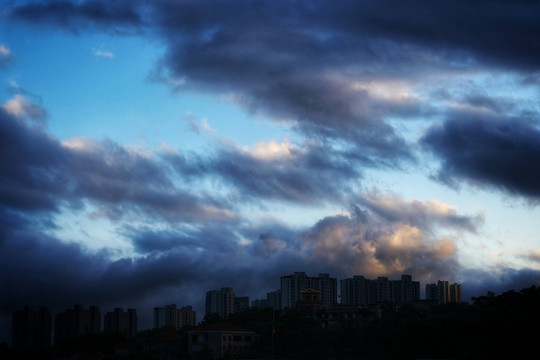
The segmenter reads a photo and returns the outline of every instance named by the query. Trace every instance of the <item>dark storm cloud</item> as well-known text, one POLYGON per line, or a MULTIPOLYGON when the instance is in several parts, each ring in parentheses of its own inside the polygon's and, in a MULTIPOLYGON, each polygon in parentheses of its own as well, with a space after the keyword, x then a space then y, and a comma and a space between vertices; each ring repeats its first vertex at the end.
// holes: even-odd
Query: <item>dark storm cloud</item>
POLYGON ((453 186, 457 184, 459 180, 464 180, 476 185, 499 189, 513 195, 520 195, 535 201, 540 198, 540 171, 537 165, 540 161, 540 131, 536 122, 526 119, 508 118, 492 116, 483 116, 476 114, 457 114, 440 124, 431 127, 423 137, 422 142, 425 147, 441 159, 441 167, 436 176, 438 180, 453 186))
POLYGON ((97 142, 87 139, 73 139, 62 143, 46 133, 42 126, 31 121, 27 117, 26 107, 22 107, 18 115, 8 113, 14 108, 8 104, 0 108, 0 161, 0 197, 1 205, 16 211, 57 211, 64 206, 81 209, 85 201, 90 201, 98 210, 92 216, 144 212, 145 216, 154 216, 171 222, 190 220, 228 221, 234 219, 234 213, 230 211, 223 201, 202 194, 198 195, 179 187, 172 182, 170 174, 152 158, 127 149, 111 141, 97 142))

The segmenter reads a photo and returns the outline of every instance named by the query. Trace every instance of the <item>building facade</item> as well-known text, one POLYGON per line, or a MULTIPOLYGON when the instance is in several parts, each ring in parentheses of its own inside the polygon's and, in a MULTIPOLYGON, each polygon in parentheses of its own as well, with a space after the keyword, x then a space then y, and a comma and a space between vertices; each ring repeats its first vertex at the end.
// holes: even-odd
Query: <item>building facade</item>
POLYGON ((18 310, 13 313, 12 332, 12 348, 15 350, 42 350, 50 348, 51 343, 52 316, 49 308, 43 307, 39 309, 34 309, 26 305, 23 310, 18 310))
POLYGON ((278 290, 272 291, 267 293, 266 303, 267 307, 271 308, 275 310, 278 310, 282 308, 282 302, 281 289, 276 289, 278 290))
POLYGON ((426 300, 429 300, 437 304, 456 303, 461 303, 462 299, 461 292, 461 284, 454 283, 450 286, 449 281, 442 280, 444 281, 439 280, 436 285, 435 283, 426 285, 426 300))
POLYGON ((137 316, 136 309, 129 309, 125 313, 122 308, 115 308, 113 312, 107 312, 104 316, 104 331, 118 332, 122 333, 126 337, 132 337, 136 336, 138 328, 138 320, 137 316))
POLYGON ((460 304, 462 301, 462 295, 461 288, 461 284, 453 283, 455 284, 450 285, 450 302, 456 303, 460 304))
POLYGON ((169 327, 178 330, 182 329, 185 326, 196 326, 196 312, 192 310, 192 306, 185 306, 181 308, 177 308, 176 304, 172 304, 170 305, 166 305, 162 307, 158 307, 154 308, 153 320, 154 328, 158 328, 169 327))
POLYGON ((235 297, 234 300, 234 312, 236 313, 249 311, 250 305, 248 296, 244 296, 240 297, 235 297))
POLYGON ((319 277, 310 277, 304 272, 294 272, 293 274, 282 276, 280 280, 281 288, 281 308, 294 308, 301 299, 301 295, 300 291, 306 290, 310 288, 319 291, 319 298, 324 308, 330 308, 337 303, 337 279, 331 278, 329 274, 325 273, 319 274, 319 277))
POLYGON ((254 332, 244 329, 229 323, 215 323, 210 325, 200 326, 188 332, 188 353, 192 356, 197 353, 204 352, 211 355, 213 359, 222 359, 228 356, 235 358, 253 353, 256 336, 254 332))
POLYGON ((411 275, 402 275, 400 280, 390 280, 386 277, 379 277, 376 279, 366 279, 364 276, 356 275, 351 278, 340 281, 341 289, 341 304, 346 305, 368 305, 385 302, 389 302, 398 305, 409 304, 420 299, 420 283, 417 281, 413 281, 411 275))
POLYGON ((81 305, 75 305, 73 309, 67 309, 62 313, 57 314, 55 317, 55 343, 80 335, 83 335, 91 333, 99 333, 101 330, 101 316, 98 306, 90 306, 87 310, 81 305))
POLYGON ((227 318, 230 314, 234 313, 235 307, 235 295, 234 290, 230 287, 224 287, 219 290, 212 290, 207 292, 206 297, 206 307, 205 305, 206 314, 210 314, 214 313, 218 314, 222 318, 227 318))

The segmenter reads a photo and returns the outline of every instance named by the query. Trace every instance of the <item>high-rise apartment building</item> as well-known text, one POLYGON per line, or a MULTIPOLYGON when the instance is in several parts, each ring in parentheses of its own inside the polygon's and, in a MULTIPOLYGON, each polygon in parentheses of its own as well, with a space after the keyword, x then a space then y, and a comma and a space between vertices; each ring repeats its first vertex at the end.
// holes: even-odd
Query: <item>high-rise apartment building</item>
POLYGON ((400 293, 399 304, 409 304, 420 299, 420 282, 412 280, 412 275, 402 275, 399 285, 400 289, 400 293))
POLYGON ((317 277, 308 277, 305 272, 295 272, 292 274, 281 277, 281 308, 296 307, 297 302, 301 299, 300 291, 311 288, 320 292, 318 300, 322 303, 324 308, 329 308, 333 306, 337 303, 337 279, 329 277, 329 274, 321 274, 317 277))
POLYGON ((281 303, 282 299, 281 293, 281 289, 277 289, 277 290, 269 292, 267 292, 267 296, 266 303, 267 307, 277 310, 281 309, 282 307, 281 303))
POLYGON ((13 313, 12 333, 12 348, 15 350, 41 350, 50 348, 51 344, 51 338, 52 318, 50 310, 45 307, 38 309, 34 309, 26 305, 23 310, 18 310, 13 313))
POLYGON ((318 277, 309 277, 310 288, 311 288, 320 292, 318 300, 322 303, 323 308, 329 309, 334 306, 337 302, 337 278, 331 278, 328 273, 320 273, 318 277))
POLYGON ((188 305, 189 306, 183 306, 180 310, 180 314, 182 327, 187 326, 192 326, 192 327, 196 326, 196 311, 193 310, 192 306, 188 305))
POLYGON ((235 299, 235 295, 233 289, 229 287, 224 287, 219 290, 211 290, 206 293, 206 304, 205 309, 207 314, 217 313, 221 318, 227 318, 230 314, 234 313, 235 299))
POLYGON ((300 291, 309 288, 308 277, 305 272, 295 272, 290 275, 282 276, 280 280, 281 286, 281 308, 291 308, 296 307, 297 302, 301 299, 300 291))
POLYGON ((251 301, 251 308, 258 308, 263 309, 268 307, 267 303, 267 299, 256 299, 251 301))
POLYGON ((98 306, 90 306, 87 310, 81 305, 75 305, 73 309, 66 309, 66 311, 55 316, 55 343, 59 342, 72 337, 92 333, 99 333, 101 330, 101 317, 98 306))
POLYGON ((366 279, 364 276, 356 275, 351 278, 340 280, 341 290, 341 303, 347 305, 366 305, 375 303, 376 283, 374 280, 366 279))
POLYGON ((240 297, 235 297, 234 300, 234 311, 235 313, 249 311, 250 306, 249 301, 249 297, 247 296, 244 296, 240 297))
POLYGON ((181 308, 177 308, 175 304, 173 304, 154 308, 154 328, 170 327, 176 330, 180 330, 185 326, 196 326, 196 313, 191 306, 185 306, 181 308))
POLYGON ((461 303, 462 301, 461 284, 453 283, 455 284, 450 285, 450 302, 457 303, 461 303))
POLYGON ((439 280, 436 284, 426 284, 426 299, 431 300, 438 304, 445 304, 450 302, 461 303, 461 284, 457 284, 457 283, 450 285, 448 281, 443 281, 439 280))
POLYGON ((412 281, 411 275, 402 275, 400 280, 390 280, 386 277, 379 277, 376 279, 366 279, 364 276, 356 275, 351 278, 340 281, 341 289, 341 303, 347 305, 367 305, 379 302, 390 302, 398 305, 410 303, 420 298, 419 294, 420 290, 420 283, 416 281, 412 281))
POLYGON ((125 313, 122 308, 115 308, 113 312, 107 312, 104 316, 104 331, 118 332, 122 333, 125 337, 133 337, 137 335, 138 320, 136 312, 136 309, 129 309, 125 313))

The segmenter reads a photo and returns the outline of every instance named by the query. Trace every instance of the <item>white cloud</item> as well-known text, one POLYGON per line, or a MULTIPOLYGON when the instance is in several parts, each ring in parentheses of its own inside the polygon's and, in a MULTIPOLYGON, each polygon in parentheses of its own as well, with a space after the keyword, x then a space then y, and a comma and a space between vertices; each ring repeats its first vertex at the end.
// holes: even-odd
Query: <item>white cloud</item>
POLYGON ((95 141, 88 138, 82 137, 76 137, 66 140, 62 141, 61 144, 64 147, 74 151, 84 152, 91 153, 96 153, 100 151, 99 144, 95 141))
POLYGON ((0 44, 0 56, 5 58, 10 57, 11 53, 10 49, 5 46, 4 44, 0 44))
POLYGON ((261 141, 257 143, 254 149, 249 149, 248 147, 244 147, 243 150, 248 152, 254 157, 258 159, 265 160, 283 159, 292 157, 292 153, 296 148, 288 142, 290 141, 286 138, 282 143, 278 143, 273 140, 267 142, 261 141))
POLYGON ((27 116, 34 120, 41 121, 45 119, 47 112, 44 108, 37 104, 29 100, 25 97, 17 93, 13 98, 7 101, 2 107, 9 113, 17 117, 27 116))
POLYGON ((111 59, 115 58, 115 55, 111 52, 99 49, 93 48, 92 47, 92 52, 95 56, 102 57, 106 58, 111 59))

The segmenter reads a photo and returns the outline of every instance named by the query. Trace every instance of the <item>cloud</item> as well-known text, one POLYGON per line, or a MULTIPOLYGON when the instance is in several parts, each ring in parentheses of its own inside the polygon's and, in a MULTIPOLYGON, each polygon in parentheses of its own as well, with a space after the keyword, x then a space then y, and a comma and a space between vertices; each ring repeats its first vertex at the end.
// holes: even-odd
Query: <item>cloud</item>
POLYGON ((343 196, 350 192, 353 187, 361 178, 362 174, 354 167, 348 154, 343 154, 338 149, 334 150, 314 141, 307 141, 300 146, 295 146, 286 142, 281 144, 273 142, 257 144, 254 149, 239 147, 232 143, 217 144, 214 154, 203 156, 189 153, 185 154, 163 154, 164 158, 177 172, 193 182, 203 178, 218 180, 229 187, 232 197, 251 201, 268 200, 277 200, 300 204, 305 204, 340 201, 343 196))
POLYGON ((80 29, 95 25, 107 31, 118 32, 122 32, 125 27, 140 27, 143 23, 141 15, 137 9, 131 4, 119 2, 109 3, 99 0, 75 1, 59 0, 61 1, 43 2, 30 2, 14 7, 11 13, 12 18, 25 20, 35 24, 50 24, 67 28, 76 31, 80 29))
POLYGON ((33 120, 43 123, 47 115, 47 111, 42 107, 36 103, 30 100, 26 97, 17 93, 13 98, 7 101, 2 107, 9 113, 17 117, 28 117, 33 120))
MULTIPOLYGON (((530 1, 479 1, 472 4, 462 1, 432 3, 426 0, 415 0, 405 5, 398 0, 385 1, 384 5, 371 1, 349 2, 337 5, 329 0, 308 4, 300 2, 276 1, 264 4, 247 0, 229 3, 197 1, 116 2, 112 4, 101 1, 30 3, 14 7, 12 18, 51 23, 69 28, 83 28, 91 24, 106 27, 120 26, 137 29, 143 26, 166 42, 165 55, 157 65, 156 74, 179 91, 192 90, 209 92, 228 97, 249 112, 262 113, 278 121, 286 121, 299 133, 327 147, 340 147, 343 158, 353 165, 391 169, 401 168, 418 160, 413 147, 390 121, 397 118, 401 121, 421 117, 429 119, 440 112, 419 85, 425 81, 438 82, 451 76, 471 76, 471 72, 500 69, 530 77, 538 72, 538 40, 528 35, 539 32, 538 3, 530 1)), ((498 113, 511 110, 512 105, 478 92, 461 98, 464 104, 498 113)))
POLYGON ((427 231, 431 232, 436 228, 444 227, 476 233, 478 229, 483 223, 484 219, 482 214, 479 214, 474 217, 459 215, 454 207, 435 199, 424 202, 412 199, 407 202, 395 195, 386 195, 376 192, 363 194, 358 197, 359 203, 372 211, 381 217, 389 221, 406 223, 427 231))
MULTIPOLYGON (((356 274, 396 277, 405 272, 424 282, 441 279, 462 280, 467 293, 539 283, 537 270, 500 268, 462 269, 456 238, 463 233, 477 233, 484 222, 481 214, 467 215, 436 199, 421 201, 375 191, 359 193, 368 169, 400 170, 423 161, 409 132, 427 126, 419 144, 442 164, 434 178, 456 187, 465 182, 538 200, 540 140, 535 106, 513 94, 507 98, 484 90, 482 74, 496 70, 504 78, 512 77, 538 85, 538 38, 538 2, 528 1, 377 1, 338 2, 242 1, 60 1, 49 2, 31 1, 10 8, 10 21, 27 21, 37 26, 52 25, 78 32, 101 31, 159 38, 166 47, 152 74, 179 92, 194 91, 216 94, 248 112, 290 126, 293 140, 271 140, 243 146, 222 138, 205 121, 198 125, 189 114, 187 119, 193 130, 214 141, 213 153, 181 151, 163 145, 161 152, 82 137, 59 140, 46 131, 46 109, 20 90, 0 108, 0 280, 0 315, 8 324, 11 311, 22 304, 53 305, 56 311, 80 302, 112 307, 127 304, 139 307, 150 327, 151 307, 168 303, 194 304, 201 311, 205 291, 229 285, 239 294, 258 296, 279 287, 279 276, 295 271, 328 272, 341 279, 356 274), (57 213, 85 214, 92 225, 105 218, 133 252, 130 256, 105 248, 95 252, 54 235, 57 213), (273 201, 308 209, 314 205, 349 204, 350 216, 328 216, 298 229, 275 220, 263 221, 242 216, 241 205, 265 207, 273 201)), ((13 55, 5 44, 0 49, 0 67, 13 55)), ((95 56, 114 57, 104 49, 92 49, 95 56)))
POLYGON ((468 301, 472 297, 486 295, 488 291, 500 294, 509 290, 519 290, 533 286, 540 286, 540 270, 528 268, 519 269, 490 267, 485 269, 472 269, 470 268, 462 270, 462 275, 465 280, 463 282, 463 298, 468 301))
POLYGON ((59 211, 64 205, 79 209, 84 201, 88 201, 98 208, 110 210, 102 213, 131 214, 135 216, 139 213, 172 222, 193 220, 202 221, 232 221, 235 217, 234 209, 222 199, 203 194, 196 194, 191 190, 183 188, 156 159, 141 154, 111 141, 98 142, 88 139, 81 138, 60 142, 47 133, 42 126, 33 126, 24 119, 14 116, 29 113, 33 115, 34 107, 17 96, 0 109, 0 131, 1 145, 0 166, 3 170, 0 185, 0 200, 14 209, 29 211, 45 210, 50 211, 59 211))
POLYGON ((111 52, 104 50, 100 49, 92 48, 92 52, 95 56, 110 59, 114 59, 115 57, 115 55, 111 52))
POLYGON ((358 274, 370 277, 383 276, 395 277, 404 273, 411 274, 417 279, 424 281, 436 278, 456 277, 457 271, 459 267, 457 259, 457 248, 453 240, 447 237, 438 238, 424 232, 420 229, 409 224, 381 222, 379 218, 369 215, 366 221, 356 217, 349 218, 342 216, 328 217, 320 221, 311 229, 302 235, 304 242, 304 251, 315 259, 343 276, 350 276, 358 274))
POLYGON ((13 55, 10 49, 4 44, 0 43, 0 68, 2 68, 6 66, 12 62, 13 60, 13 55))
POLYGON ((441 160, 441 166, 436 175, 437 180, 455 187, 463 179, 471 184, 496 189, 514 195, 520 195, 537 203, 540 196, 540 188, 539 184, 540 172, 535 164, 540 161, 540 131, 536 122, 525 118, 512 118, 497 116, 481 116, 477 114, 461 113, 450 117, 442 123, 429 128, 421 141, 424 147, 441 160))

